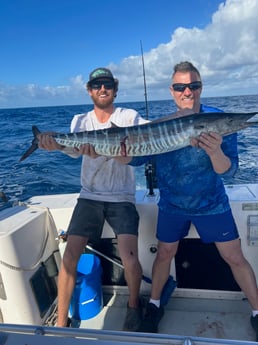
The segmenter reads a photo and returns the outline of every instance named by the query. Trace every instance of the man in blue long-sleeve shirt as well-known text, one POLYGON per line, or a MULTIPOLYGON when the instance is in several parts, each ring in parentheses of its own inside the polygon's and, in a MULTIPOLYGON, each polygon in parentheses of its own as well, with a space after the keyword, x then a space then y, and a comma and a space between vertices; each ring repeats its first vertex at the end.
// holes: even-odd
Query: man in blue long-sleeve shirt
MULTIPOLYGON (((164 309, 160 304, 160 296, 169 275, 171 262, 176 254, 180 240, 188 234, 192 222, 195 226, 203 243, 215 243, 220 255, 230 267, 237 283, 246 296, 252 308, 251 323, 256 333, 256 341, 258 341, 258 292, 256 280, 253 270, 243 254, 237 228, 233 218, 228 198, 223 184, 222 177, 232 176, 238 168, 237 133, 222 137, 215 132, 201 134, 198 138, 193 138, 190 146, 179 150, 154 156, 151 157, 156 162, 156 175, 160 194, 157 230, 158 248, 157 254, 153 264, 151 297, 146 309, 145 316, 138 330, 144 332, 158 332, 158 325, 164 313, 164 309)), ((205 112, 217 112, 221 110, 201 104, 200 99, 202 84, 200 72, 188 61, 177 64, 174 68, 170 90, 179 111, 178 116, 189 114, 184 109, 191 109, 194 113, 205 112)), ((145 163, 150 157, 115 157, 121 163, 137 166, 145 163)), ((97 157, 92 148, 92 157, 97 157)))
MULTIPOLYGON (((160 304, 161 293, 170 273, 170 264, 176 254, 180 240, 188 234, 191 223, 194 224, 203 242, 210 243, 214 242, 221 256, 230 267, 236 281, 248 299, 252 309, 251 323, 256 332, 258 341, 258 293, 255 275, 250 265, 243 255, 238 232, 232 214, 228 198, 221 177, 232 176, 238 168, 237 133, 222 137, 215 132, 201 134, 200 137, 192 140, 191 146, 175 151, 155 156, 157 181, 160 192, 159 209, 157 229, 158 249, 152 272, 152 288, 150 302, 147 306, 146 313, 139 330, 143 332, 158 332, 158 324, 164 313, 164 309, 160 304)), ((200 72, 188 61, 177 64, 174 68, 170 90, 177 106, 178 110, 191 109, 196 113, 203 112, 217 112, 222 110, 200 104, 202 85, 200 72)), ((130 164, 136 166, 145 163, 150 157, 132 158, 130 164)), ((129 162, 131 158, 125 158, 124 162, 129 162)))

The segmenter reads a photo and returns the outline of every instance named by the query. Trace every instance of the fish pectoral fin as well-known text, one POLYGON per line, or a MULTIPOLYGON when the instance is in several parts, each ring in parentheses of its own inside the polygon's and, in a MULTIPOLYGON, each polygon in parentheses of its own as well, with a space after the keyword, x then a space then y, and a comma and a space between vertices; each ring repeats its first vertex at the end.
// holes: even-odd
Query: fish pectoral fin
POLYGON ((127 152, 126 141, 128 137, 128 136, 124 137, 120 142, 121 152, 121 156, 126 157, 127 157, 127 152))

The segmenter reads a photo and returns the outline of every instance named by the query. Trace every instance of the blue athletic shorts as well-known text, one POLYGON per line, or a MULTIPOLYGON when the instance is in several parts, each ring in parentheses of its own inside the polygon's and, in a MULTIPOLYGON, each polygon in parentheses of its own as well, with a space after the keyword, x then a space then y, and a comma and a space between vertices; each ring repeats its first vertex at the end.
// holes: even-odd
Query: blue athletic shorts
POLYGON ((127 234, 138 235, 139 216, 134 204, 129 202, 105 202, 79 198, 73 212, 67 233, 69 235, 77 235, 87 237, 91 240, 98 240, 101 236, 105 220, 108 222, 116 235, 123 234, 127 234))
POLYGON ((208 215, 195 216, 183 215, 173 215, 165 213, 159 210, 158 218, 157 231, 156 235, 158 240, 169 243, 175 242, 187 236, 190 228, 191 223, 193 223, 202 241, 206 243, 219 242, 224 242, 233 240, 239 238, 238 230, 237 229, 231 210, 228 211, 222 214, 208 215))

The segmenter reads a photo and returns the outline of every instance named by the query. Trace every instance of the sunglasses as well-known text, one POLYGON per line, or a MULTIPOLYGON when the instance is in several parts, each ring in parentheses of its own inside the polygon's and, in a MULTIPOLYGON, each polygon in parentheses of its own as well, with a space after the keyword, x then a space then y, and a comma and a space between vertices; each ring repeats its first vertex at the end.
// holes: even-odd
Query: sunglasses
POLYGON ((89 84, 90 88, 97 90, 100 90, 102 86, 103 85, 105 89, 114 89, 115 85, 116 84, 112 81, 104 80, 106 81, 100 80, 99 81, 95 81, 89 84))
POLYGON ((176 83, 172 85, 173 90, 179 92, 184 92, 186 88, 188 88, 192 91, 196 90, 202 87, 202 82, 200 81, 195 81, 187 84, 181 83, 176 83))

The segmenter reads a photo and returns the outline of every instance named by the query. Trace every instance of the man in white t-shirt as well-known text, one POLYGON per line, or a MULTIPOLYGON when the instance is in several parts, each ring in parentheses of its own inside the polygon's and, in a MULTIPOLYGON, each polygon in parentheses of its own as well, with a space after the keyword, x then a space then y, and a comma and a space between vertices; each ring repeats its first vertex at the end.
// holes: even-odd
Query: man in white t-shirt
MULTIPOLYGON (((39 135, 39 147, 48 150, 59 150, 75 158, 83 155, 81 170, 81 191, 71 219, 67 234, 68 238, 59 275, 58 286, 58 314, 57 327, 63 327, 67 325, 69 305, 76 279, 76 271, 78 260, 89 240, 98 240, 101 236, 105 219, 109 224, 118 238, 118 249, 124 268, 125 278, 128 286, 129 296, 127 307, 127 313, 123 328, 126 331, 136 331, 141 323, 142 315, 142 304, 139 294, 142 272, 138 257, 138 229, 139 217, 135 205, 135 180, 133 167, 126 165, 122 165, 114 159, 96 155, 93 147, 87 143, 79 149, 65 148, 58 144, 52 136, 45 133, 39 135)), ((113 103, 118 90, 118 80, 114 78, 110 70, 103 68, 98 68, 90 73, 87 89, 94 104, 93 110, 84 114, 75 115, 71 124, 71 132, 77 132, 111 127, 114 124, 121 127, 131 126, 147 122, 137 112, 131 109, 116 108, 113 103)))

